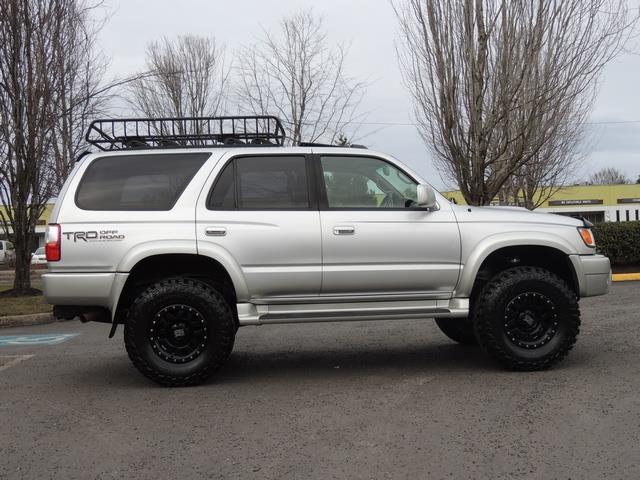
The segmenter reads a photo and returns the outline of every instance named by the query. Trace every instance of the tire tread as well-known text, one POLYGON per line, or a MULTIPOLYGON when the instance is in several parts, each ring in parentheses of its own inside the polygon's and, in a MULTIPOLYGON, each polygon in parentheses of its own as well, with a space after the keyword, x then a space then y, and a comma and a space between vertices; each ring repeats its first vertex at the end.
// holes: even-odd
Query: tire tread
POLYGON ((158 384, 169 387, 189 386, 202 383, 220 368, 229 356, 233 348, 236 328, 233 314, 229 306, 220 293, 205 283, 191 278, 170 278, 158 282, 145 289, 134 301, 127 314, 124 338, 126 351, 134 366, 145 376, 158 384), (203 368, 187 376, 175 376, 162 373, 153 368, 145 359, 134 340, 138 322, 143 321, 141 316, 129 313, 135 312, 141 305, 156 298, 166 289, 177 288, 181 288, 186 293, 208 296, 213 307, 221 312, 218 318, 219 323, 216 335, 221 338, 222 350, 215 355, 213 361, 208 362, 203 368))

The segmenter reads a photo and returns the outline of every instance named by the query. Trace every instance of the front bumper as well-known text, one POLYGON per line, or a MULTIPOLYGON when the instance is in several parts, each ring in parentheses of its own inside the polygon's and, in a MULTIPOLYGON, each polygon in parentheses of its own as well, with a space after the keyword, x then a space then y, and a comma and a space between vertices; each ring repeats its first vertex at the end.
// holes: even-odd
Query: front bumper
POLYGON ((611 284, 611 268, 609 259, 603 255, 595 254, 590 255, 570 255, 569 257, 573 265, 579 288, 580 297, 585 297, 602 295, 607 293, 611 284))

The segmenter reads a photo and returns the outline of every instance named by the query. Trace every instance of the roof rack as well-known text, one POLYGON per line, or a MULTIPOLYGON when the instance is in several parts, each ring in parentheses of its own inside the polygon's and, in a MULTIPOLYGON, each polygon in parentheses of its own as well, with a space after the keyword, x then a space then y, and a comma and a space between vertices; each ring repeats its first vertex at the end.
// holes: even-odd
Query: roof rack
POLYGON ((286 138, 285 131, 279 119, 274 116, 223 116, 219 117, 189 117, 106 119, 95 120, 90 125, 86 134, 86 141, 103 151, 114 150, 199 147, 238 146, 283 146, 286 138))

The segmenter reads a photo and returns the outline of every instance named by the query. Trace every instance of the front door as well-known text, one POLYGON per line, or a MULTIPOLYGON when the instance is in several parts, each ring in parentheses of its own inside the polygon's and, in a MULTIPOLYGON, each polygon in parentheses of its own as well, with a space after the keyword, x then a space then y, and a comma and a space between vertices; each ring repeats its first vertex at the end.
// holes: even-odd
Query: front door
POLYGON ((319 295, 321 279, 321 241, 319 215, 310 177, 310 159, 303 154, 291 155, 262 154, 238 156, 233 158, 224 157, 215 168, 213 175, 204 191, 210 193, 199 200, 196 225, 199 252, 222 252, 238 265, 246 282, 251 300, 276 296, 319 295))
POLYGON ((438 211, 429 211, 415 205, 417 184, 409 175, 383 159, 358 155, 345 156, 323 155, 319 157, 323 190, 320 195, 323 264, 322 295, 408 294, 426 298, 445 298, 451 295, 456 285, 460 268, 460 237, 455 217, 448 203, 441 205, 438 211))

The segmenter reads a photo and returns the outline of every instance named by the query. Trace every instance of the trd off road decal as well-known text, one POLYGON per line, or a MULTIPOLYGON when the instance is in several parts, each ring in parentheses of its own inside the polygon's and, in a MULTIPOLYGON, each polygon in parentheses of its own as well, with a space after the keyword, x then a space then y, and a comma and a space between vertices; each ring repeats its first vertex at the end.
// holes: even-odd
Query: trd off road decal
POLYGON ((99 231, 85 231, 67 232, 63 232, 62 235, 66 236, 67 240, 73 239, 74 242, 82 241, 87 242, 117 241, 123 241, 126 235, 119 233, 119 230, 101 230, 99 231))

